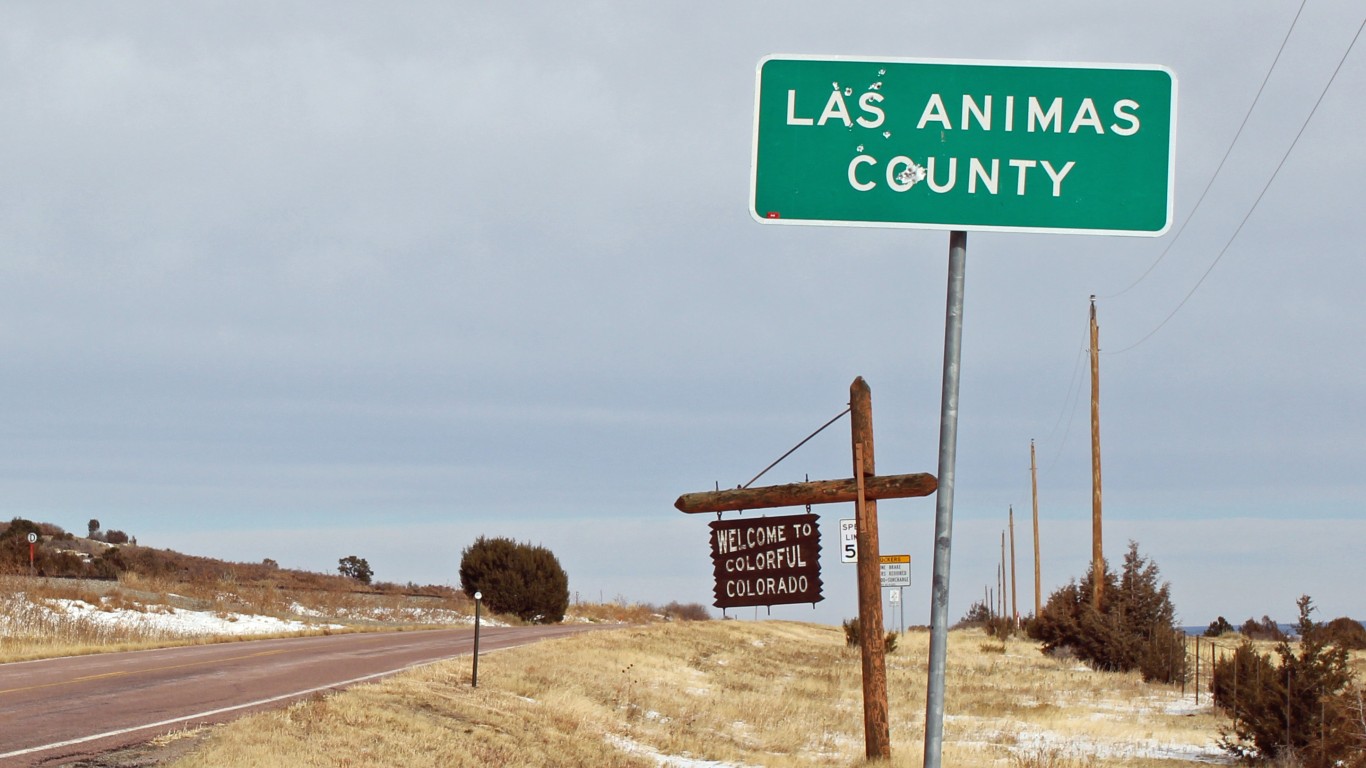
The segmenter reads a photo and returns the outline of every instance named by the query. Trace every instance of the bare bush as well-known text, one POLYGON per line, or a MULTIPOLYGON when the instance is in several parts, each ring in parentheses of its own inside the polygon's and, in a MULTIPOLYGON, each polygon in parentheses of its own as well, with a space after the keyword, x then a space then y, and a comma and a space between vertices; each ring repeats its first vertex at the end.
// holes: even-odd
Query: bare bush
POLYGON ((684 604, 672 601, 658 611, 667 619, 683 621, 704 621, 712 619, 710 613, 706 607, 698 603, 690 603, 684 604))

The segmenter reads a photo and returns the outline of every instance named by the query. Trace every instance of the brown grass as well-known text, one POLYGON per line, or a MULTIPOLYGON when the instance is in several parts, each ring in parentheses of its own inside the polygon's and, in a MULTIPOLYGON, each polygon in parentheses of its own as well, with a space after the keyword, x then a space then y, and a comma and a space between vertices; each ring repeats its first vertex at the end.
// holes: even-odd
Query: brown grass
MULTIPOLYGON (((0 576, 0 663, 63 656, 276 637, 343 632, 404 630, 443 626, 469 621, 474 611, 473 601, 451 590, 420 590, 434 594, 410 594, 394 590, 374 592, 336 591, 240 581, 230 573, 209 582, 191 582, 127 572, 116 581, 30 578, 23 576, 0 576), (268 634, 187 636, 138 626, 113 626, 45 609, 59 600, 84 602, 105 612, 122 611, 151 614, 188 610, 210 612, 226 618, 236 614, 263 615, 312 625, 306 629, 268 634)), ((619 601, 610 605, 582 604, 571 606, 566 621, 593 623, 646 623, 657 620, 656 608, 619 601)), ((485 619, 507 624, 521 624, 515 617, 485 615, 485 619)))
MULTIPOLYGON (((221 727, 195 754, 174 764, 178 768, 205 766, 320 766, 657 765, 656 755, 715 761, 723 765, 814 766, 861 764, 863 749, 859 652, 847 647, 839 627, 777 622, 713 621, 658 625, 583 635, 493 654, 480 661, 480 689, 469 688, 469 659, 440 664, 221 727)), ((1176 752, 1162 758, 1161 745, 1203 745, 1212 742, 1221 719, 1208 711, 1188 712, 1177 689, 1145 685, 1135 676, 1102 674, 1042 656, 1034 645, 1011 639, 1002 647, 976 631, 951 634, 944 765, 1026 768, 1175 767, 1196 764, 1176 752)), ((923 743, 927 633, 912 633, 888 662, 894 766, 920 766, 923 743)))
POLYGON ((312 590, 288 590, 224 580, 208 584, 186 583, 127 574, 118 581, 90 581, 0 576, 0 663, 51 657, 275 637, 355 631, 409 629, 448 623, 471 602, 462 598, 325 592, 312 590), (247 638, 237 635, 211 635, 191 636, 131 624, 114 626, 48 609, 59 600, 84 602, 105 612, 167 613, 182 610, 206 611, 226 617, 235 614, 265 615, 313 624, 299 631, 260 634, 247 638))

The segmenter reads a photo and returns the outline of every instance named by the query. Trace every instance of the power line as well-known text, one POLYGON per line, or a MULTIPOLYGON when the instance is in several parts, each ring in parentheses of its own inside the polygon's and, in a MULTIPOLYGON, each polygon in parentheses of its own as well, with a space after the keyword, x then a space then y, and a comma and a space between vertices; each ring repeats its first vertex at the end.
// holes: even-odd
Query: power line
POLYGON ((1127 293, 1147 278, 1180 239, 1187 226, 1195 216, 1219 175, 1240 137, 1261 97, 1263 92, 1275 69, 1307 1, 1302 1, 1264 78, 1236 133, 1210 179, 1193 207, 1157 259, 1130 285, 1117 293, 1099 297, 1103 299, 1119 298, 1127 293))
MULTIPOLYGON (((1117 298, 1126 294, 1150 275, 1180 239, 1190 221, 1194 218, 1221 172, 1243 132, 1265 89, 1282 55, 1308 0, 1302 0, 1262 81, 1237 130, 1220 161, 1195 204, 1157 259, 1131 284, 1117 293, 1099 297, 1103 299, 1117 298)), ((1079 379, 1080 363, 1085 352, 1085 345, 1079 347, 1063 408, 1044 442, 1049 442, 1066 415, 1067 424, 1057 448, 1049 462, 1042 470, 1046 475, 1060 458, 1069 436, 1076 409, 1074 398, 1079 392, 1077 385, 1079 379)))
POLYGON ((1255 211, 1293 151, 1355 45, 1366 25, 1366 20, 1363 20, 1354 37, 1303 123, 1273 172, 1248 211, 1209 267, 1187 294, 1165 319, 1146 335, 1130 346, 1106 354, 1115 355, 1132 350, 1145 342, 1165 326, 1185 305, 1206 279, 1227 252, 1255 211))
POLYGON ((1046 466, 1042 468, 1041 473, 1047 475, 1060 458, 1067 441, 1079 402, 1081 362, 1087 351, 1086 345, 1081 345, 1078 349, 1068 389, 1063 406, 1053 428, 1043 442, 1048 442, 1057 431, 1058 426, 1062 423, 1063 417, 1067 416, 1067 423, 1057 448, 1046 466))

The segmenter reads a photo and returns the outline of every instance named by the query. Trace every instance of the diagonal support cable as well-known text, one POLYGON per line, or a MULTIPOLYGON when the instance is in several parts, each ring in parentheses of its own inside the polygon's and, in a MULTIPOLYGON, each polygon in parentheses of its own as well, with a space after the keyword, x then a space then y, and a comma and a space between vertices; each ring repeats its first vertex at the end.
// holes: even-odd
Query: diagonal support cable
POLYGON ((806 443, 844 416, 850 413, 851 409, 847 408, 839 414, 828 421, 814 432, 801 441, 761 471, 749 481, 740 487, 743 489, 748 488, 756 481, 778 464, 804 445, 806 443))

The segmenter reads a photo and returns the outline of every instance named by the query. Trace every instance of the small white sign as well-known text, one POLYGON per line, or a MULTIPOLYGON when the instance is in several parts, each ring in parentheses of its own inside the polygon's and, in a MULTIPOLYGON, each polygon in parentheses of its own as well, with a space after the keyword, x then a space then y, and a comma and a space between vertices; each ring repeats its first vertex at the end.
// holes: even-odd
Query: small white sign
POLYGON ((37 533, 30 532, 27 536, 28 542, 32 544, 37 542, 39 537, 37 533))
POLYGON ((858 563, 857 527, 855 519, 840 519, 841 553, 841 563, 858 563))
POLYGON ((899 589, 895 590, 889 591, 889 596, 888 598, 890 603, 895 604, 900 603, 901 592, 899 589))

